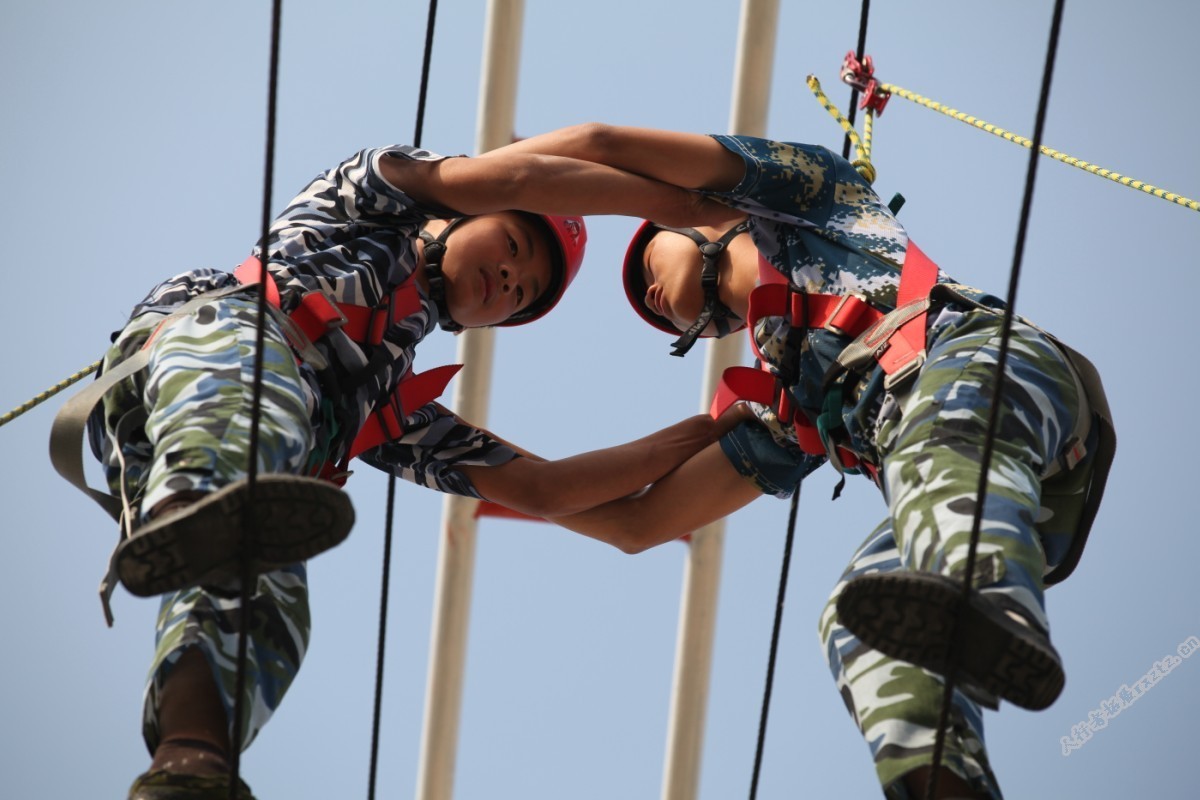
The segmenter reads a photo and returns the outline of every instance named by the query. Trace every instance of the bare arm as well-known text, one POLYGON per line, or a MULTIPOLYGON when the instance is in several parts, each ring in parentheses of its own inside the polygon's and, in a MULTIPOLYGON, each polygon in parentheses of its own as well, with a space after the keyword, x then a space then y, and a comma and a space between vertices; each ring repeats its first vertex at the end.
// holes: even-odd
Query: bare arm
POLYGON ((736 511, 762 495, 759 489, 735 470, 718 444, 713 443, 641 494, 617 500, 575 515, 551 518, 554 523, 612 545, 627 553, 637 553, 666 542, 672 541, 736 511))
POLYGON ((742 159, 710 136, 669 131, 590 123, 561 129, 526 139, 488 153, 485 158, 499 157, 515 153, 537 153, 595 162, 686 189, 725 191, 734 188, 742 179, 745 169, 742 159))
POLYGON ((717 440, 745 417, 746 409, 738 407, 715 420, 706 415, 697 415, 650 435, 626 444, 556 460, 544 460, 514 448, 526 456, 498 466, 459 466, 483 497, 526 514, 550 518, 564 517, 637 492, 659 479, 717 440))
POLYGON ((728 207, 681 187, 596 162, 503 148, 481 157, 446 159, 434 162, 387 158, 380 161, 383 178, 417 200, 455 210, 463 215, 476 215, 508 210, 520 210, 538 213, 583 215, 615 214, 656 219, 664 224, 701 224, 729 216, 728 207))

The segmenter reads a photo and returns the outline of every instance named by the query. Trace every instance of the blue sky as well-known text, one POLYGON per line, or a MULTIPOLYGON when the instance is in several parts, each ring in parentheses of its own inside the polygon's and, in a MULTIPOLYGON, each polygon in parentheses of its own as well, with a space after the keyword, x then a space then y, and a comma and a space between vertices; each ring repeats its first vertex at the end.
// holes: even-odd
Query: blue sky
MULTIPOLYGON (((5 291, 2 412, 99 356, 131 305, 158 280, 192 266, 234 267, 256 239, 261 204, 269 3, 10 2, 0 8, 0 124, 5 291)), ((1196 430, 1193 325, 1200 215, 1046 159, 1041 164, 1017 309, 1092 357, 1106 379, 1121 442, 1109 492, 1077 575, 1047 595, 1054 639, 1067 664, 1067 689, 1054 706, 1038 715, 1009 707, 986 718, 992 762, 1010 798, 1192 796, 1194 719, 1200 708, 1200 662, 1189 657, 1068 757, 1059 739, 1199 632, 1197 576, 1200 544, 1191 511, 1196 430)), ((659 795, 685 544, 671 544, 634 558, 548 525, 487 520, 479 535, 456 789, 458 798, 647 798, 659 795)), ((105 629, 94 591, 116 533, 101 512, 54 475, 44 452, 57 398, 0 430, 5 543, 0 582, 5 657, 0 663, 0 768, 7 797, 118 797, 148 762, 138 731, 156 604, 118 592, 115 629, 105 629)), ((594 219, 586 269, 554 315, 535 326, 499 334, 489 427, 549 458, 632 439, 698 410, 703 357, 669 358, 667 337, 638 322, 625 305, 617 271, 633 219, 594 219)), ((516 119, 521 136, 589 120, 707 132, 727 131, 738 11, 736 2, 527 2, 516 119)), ((1200 6, 1180 0, 1125 2, 1068 3, 1046 132, 1048 146, 1196 199, 1200 194, 1189 66, 1200 6)), ((243 760, 243 773, 260 798, 366 795, 386 477, 363 467, 348 484, 360 521, 348 542, 310 564, 315 629, 308 658, 287 701, 243 760)), ((362 147, 411 141, 426 10, 422 4, 285 0, 274 208, 278 209, 315 174, 362 147)), ((816 617, 850 554, 886 512, 873 487, 860 480, 830 503, 834 474, 822 470, 804 488, 759 797, 878 797, 868 753, 840 703, 817 642, 816 617)), ((895 97, 875 129, 876 189, 909 199, 900 217, 925 251, 958 280, 1002 293, 1008 281, 1027 151, 895 97)), ((1052 3, 875 2, 867 46, 882 78, 1017 132, 1031 134, 1052 3)), ((765 497, 728 520, 700 797, 709 800, 748 793, 788 504, 765 497)), ((399 490, 378 797, 411 797, 415 783, 442 499, 432 492, 401 484, 399 490)), ((857 37, 857 3, 782 3, 767 135, 840 147, 839 131, 806 91, 804 77, 815 71, 838 104, 847 102, 836 71, 857 37)), ((439 10, 424 146, 450 155, 474 150, 484 2, 445 0, 439 10)), ((439 331, 421 346, 420 369, 453 361, 456 342, 439 331)))

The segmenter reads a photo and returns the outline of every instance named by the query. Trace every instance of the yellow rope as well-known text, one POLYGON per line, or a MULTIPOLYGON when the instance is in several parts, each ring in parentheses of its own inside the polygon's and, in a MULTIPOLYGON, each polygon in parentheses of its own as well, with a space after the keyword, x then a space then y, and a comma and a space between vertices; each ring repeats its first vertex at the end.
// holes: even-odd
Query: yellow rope
POLYGON ((855 148, 857 158, 852 164, 867 183, 872 184, 876 177, 876 172, 870 161, 870 142, 872 113, 869 108, 866 114, 864 124, 864 135, 862 139, 849 122, 823 92, 818 79, 813 75, 808 75, 807 84, 820 104, 830 113, 846 133, 855 148))
POLYGON ((6 424, 22 414, 57 394, 95 371, 100 367, 101 361, 97 360, 83 369, 69 376, 53 386, 37 395, 33 398, 0 417, 0 426, 6 424))
MULTIPOLYGON (((1039 146, 1039 152, 1054 159, 1121 184, 1130 187, 1183 206, 1195 211, 1200 211, 1200 202, 1179 195, 1070 156, 1045 146, 1039 146)), ((931 100, 920 95, 891 84, 884 84, 880 87, 882 91, 898 95, 908 100, 931 109, 1020 145, 1028 149, 1032 147, 1032 142, 1028 139, 931 100)))
POLYGON ((871 148, 873 129, 874 110, 871 108, 867 108, 864 115, 862 136, 863 144, 864 157, 869 160, 871 148))

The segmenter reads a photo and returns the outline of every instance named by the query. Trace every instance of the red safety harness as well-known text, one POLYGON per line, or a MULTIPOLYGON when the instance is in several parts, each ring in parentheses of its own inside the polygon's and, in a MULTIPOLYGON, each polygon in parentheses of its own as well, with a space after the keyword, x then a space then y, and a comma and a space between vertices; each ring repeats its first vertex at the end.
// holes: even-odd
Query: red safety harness
POLYGON ((874 479, 877 467, 862 460, 858 454, 829 440, 803 410, 796 406, 786 384, 770 370, 754 336, 757 321, 765 317, 787 317, 793 330, 822 328, 832 333, 855 338, 837 359, 844 367, 861 367, 867 359, 877 361, 886 374, 885 386, 891 388, 917 372, 925 360, 926 321, 930 292, 937 280, 938 267, 910 240, 899 284, 896 309, 885 314, 872 306, 863 296, 854 293, 837 295, 796 292, 784 276, 759 256, 760 284, 750 293, 746 327, 761 368, 731 367, 724 371, 709 412, 716 419, 734 403, 746 399, 772 408, 781 422, 793 424, 799 449, 808 454, 828 456, 840 469, 865 469, 874 479))
MULTIPOLYGON (((311 344, 333 330, 340 330, 357 344, 379 345, 391 323, 421 310, 421 298, 415 282, 411 277, 384 297, 379 305, 371 307, 336 302, 322 291, 311 291, 304 294, 295 308, 287 316, 291 322, 283 328, 299 358, 314 352, 311 344)), ((406 412, 411 412, 437 399, 462 365, 454 363, 415 374, 410 368, 384 402, 379 404, 357 433, 344 459, 340 463, 328 462, 314 470, 314 475, 342 486, 350 474, 345 470, 349 460, 366 451, 403 435, 406 412)), ((258 285, 263 272, 260 260, 252 255, 233 272, 235 277, 242 285, 258 285)), ((282 309, 278 286, 273 278, 266 285, 266 300, 274 309, 282 309)))

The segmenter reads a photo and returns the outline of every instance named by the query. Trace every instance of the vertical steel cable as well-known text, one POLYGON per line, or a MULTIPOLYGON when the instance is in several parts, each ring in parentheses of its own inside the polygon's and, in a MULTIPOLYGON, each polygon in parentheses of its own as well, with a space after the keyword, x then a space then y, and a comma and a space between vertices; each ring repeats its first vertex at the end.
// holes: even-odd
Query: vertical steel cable
POLYGON ((280 26, 282 0, 273 0, 269 52, 269 82, 261 228, 261 243, 262 253, 257 293, 257 318, 247 470, 247 502, 241 518, 241 545, 242 553, 239 604, 239 633, 234 701, 228 797, 233 800, 237 799, 243 734, 243 717, 246 712, 243 701, 246 682, 248 631, 251 620, 252 587, 258 577, 251 571, 251 556, 254 544, 254 533, 249 523, 250 513, 254 506, 264 362, 263 353, 265 333, 267 266, 269 260, 268 239, 272 219, 271 200, 275 143, 280 26))
POLYGON ((798 483, 792 497, 778 592, 765 684, 749 798, 755 800, 758 786, 764 749, 767 724, 774 677, 778 645, 792 552, 800 491, 798 483))
MULTIPOLYGON (((369 775, 368 798, 374 800, 377 770, 387 624, 387 615, 390 581, 390 571, 396 478, 394 474, 389 474, 381 583, 375 690, 369 775)), ((412 144, 416 147, 421 147, 437 7, 437 0, 430 0, 427 23, 414 134, 412 144)))
MULTIPOLYGON (((870 4, 870 0, 863 0, 861 7, 859 30, 856 55, 860 64, 865 55, 865 48, 870 4)), ((852 87, 848 113, 848 122, 852 129, 855 121, 858 98, 858 91, 857 87, 852 87)), ((844 140, 842 154, 843 158, 849 159, 851 144, 850 137, 848 133, 844 140)))
POLYGON ((390 578, 390 569, 396 478, 389 474, 388 485, 382 572, 376 674, 368 789, 368 800, 374 800, 376 783, 383 683, 384 654, 387 625, 387 613, 390 578))
POLYGON ((1011 271, 989 415, 969 548, 963 582, 962 598, 951 636, 950 659, 947 670, 939 723, 926 797, 930 800, 935 797, 955 681, 953 660, 961 639, 964 616, 970 593, 981 526, 982 512, 987 493, 987 481, 998 424, 1012 323, 1035 181, 1042 137, 1062 19, 1064 0, 1056 0, 1052 20, 1027 174, 1011 271))

